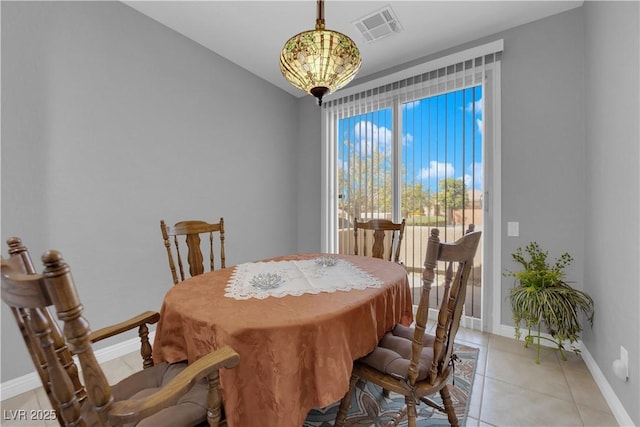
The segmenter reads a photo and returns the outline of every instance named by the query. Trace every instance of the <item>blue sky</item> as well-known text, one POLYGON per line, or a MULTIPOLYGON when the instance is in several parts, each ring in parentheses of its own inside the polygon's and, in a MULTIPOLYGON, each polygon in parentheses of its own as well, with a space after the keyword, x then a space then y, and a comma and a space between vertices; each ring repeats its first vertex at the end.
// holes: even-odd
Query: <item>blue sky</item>
MULTIPOLYGON (((437 190, 439 181, 445 177, 464 178, 470 188, 482 189, 482 134, 483 128, 482 87, 478 86, 427 98, 402 105, 402 140, 403 180, 410 184, 421 183, 433 192, 437 190)), ((355 153, 369 153, 373 150, 382 152, 391 153, 393 136, 392 129, 392 112, 390 108, 341 120, 339 126, 339 146, 344 147, 347 142, 351 144, 351 156, 355 153)), ((341 163, 348 159, 339 159, 341 163)))

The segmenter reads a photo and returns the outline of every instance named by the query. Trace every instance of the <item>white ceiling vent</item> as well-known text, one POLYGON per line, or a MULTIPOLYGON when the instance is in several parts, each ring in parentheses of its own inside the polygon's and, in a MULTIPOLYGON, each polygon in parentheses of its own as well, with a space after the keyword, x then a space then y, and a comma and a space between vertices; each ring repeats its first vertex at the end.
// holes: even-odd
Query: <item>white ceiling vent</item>
POLYGON ((402 27, 389 4, 381 9, 365 16, 353 22, 356 27, 362 34, 366 42, 372 42, 388 36, 402 31, 402 27))

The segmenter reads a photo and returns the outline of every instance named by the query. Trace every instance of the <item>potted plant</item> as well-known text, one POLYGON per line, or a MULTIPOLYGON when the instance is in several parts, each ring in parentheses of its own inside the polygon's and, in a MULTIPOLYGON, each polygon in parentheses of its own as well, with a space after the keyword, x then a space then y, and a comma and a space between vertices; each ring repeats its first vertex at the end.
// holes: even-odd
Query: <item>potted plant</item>
MULTIPOLYGON (((515 277, 515 284, 509 293, 515 327, 516 338, 521 339, 520 327, 523 322, 529 331, 525 339, 525 347, 537 340, 537 350, 536 363, 540 364, 540 340, 545 339, 554 343, 559 351, 563 360, 567 361, 564 351, 564 343, 567 339, 570 344, 577 342, 582 329, 580 318, 580 311, 584 314, 589 324, 593 326, 594 306, 592 298, 585 292, 572 288, 565 279, 564 269, 574 260, 566 251, 551 266, 547 260, 548 252, 542 250, 536 242, 531 242, 524 249, 518 248, 512 255, 513 260, 524 268, 516 272, 508 271, 504 275, 515 277), (551 338, 541 335, 541 327, 543 323, 551 338), (537 329, 535 338, 531 333, 532 328, 537 329)), ((572 350, 578 353, 579 349, 572 346, 572 350)))

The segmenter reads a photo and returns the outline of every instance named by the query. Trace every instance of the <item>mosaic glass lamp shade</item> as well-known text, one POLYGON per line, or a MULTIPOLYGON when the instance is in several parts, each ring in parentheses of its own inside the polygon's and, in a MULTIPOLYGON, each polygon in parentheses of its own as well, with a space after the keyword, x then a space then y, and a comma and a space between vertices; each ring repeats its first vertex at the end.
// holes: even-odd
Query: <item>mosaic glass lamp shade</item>
POLYGON ((280 68, 283 75, 292 85, 316 97, 320 106, 323 96, 344 86, 352 80, 360 68, 361 62, 360 52, 354 42, 347 36, 339 32, 326 29, 324 19, 324 7, 323 0, 318 0, 318 15, 315 30, 305 31, 293 36, 285 43, 280 56, 280 68))

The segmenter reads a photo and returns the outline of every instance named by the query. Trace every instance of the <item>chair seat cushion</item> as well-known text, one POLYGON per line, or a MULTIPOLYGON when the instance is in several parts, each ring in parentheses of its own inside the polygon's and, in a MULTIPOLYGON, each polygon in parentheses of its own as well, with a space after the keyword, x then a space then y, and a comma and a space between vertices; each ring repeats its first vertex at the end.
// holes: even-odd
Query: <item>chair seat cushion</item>
MULTIPOLYGON (((206 406, 206 399, 208 391, 208 385, 206 377, 194 385, 192 389, 181 397, 176 404, 160 411, 136 424, 135 427, 188 427, 197 425, 206 420, 207 411, 206 406)), ((121 381, 112 387, 112 393, 115 400, 137 399, 145 397, 155 392, 170 381, 183 370, 187 367, 187 362, 169 363, 164 362, 150 368, 139 371, 121 381)))
MULTIPOLYGON (((414 335, 414 329, 399 324, 391 331, 386 333, 379 342, 377 348, 372 352, 360 359, 359 362, 369 366, 383 373, 401 377, 406 379, 408 374, 408 370, 411 359, 412 349, 412 342, 414 335)), ((429 334, 425 334, 423 340, 424 344, 419 359, 418 373, 417 382, 426 379, 433 360, 433 348, 434 336, 429 334)))

